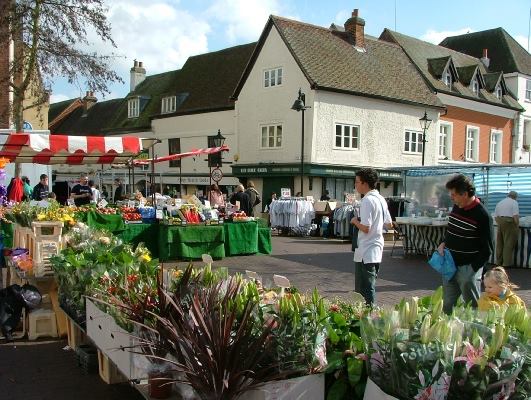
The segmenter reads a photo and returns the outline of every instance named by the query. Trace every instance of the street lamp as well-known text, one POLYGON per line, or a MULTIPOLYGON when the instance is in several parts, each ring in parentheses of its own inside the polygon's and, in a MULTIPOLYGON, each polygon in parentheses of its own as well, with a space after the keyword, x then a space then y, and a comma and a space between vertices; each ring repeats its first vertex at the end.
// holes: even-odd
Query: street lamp
POLYGON ((428 130, 432 120, 428 118, 426 110, 423 117, 419 119, 420 125, 423 132, 422 143, 422 166, 424 166, 425 162, 425 153, 426 135, 426 131, 428 130))
POLYGON ((312 107, 305 105, 305 94, 299 88, 298 97, 293 104, 294 105, 290 108, 298 112, 302 110, 302 128, 301 133, 302 131, 301 146, 301 169, 300 173, 301 183, 301 196, 303 196, 304 169, 304 125, 305 121, 304 114, 305 110, 312 107))
POLYGON ((224 143, 226 138, 225 137, 221 135, 220 129, 218 129, 217 135, 212 138, 213 142, 215 147, 219 147, 223 146, 224 143))

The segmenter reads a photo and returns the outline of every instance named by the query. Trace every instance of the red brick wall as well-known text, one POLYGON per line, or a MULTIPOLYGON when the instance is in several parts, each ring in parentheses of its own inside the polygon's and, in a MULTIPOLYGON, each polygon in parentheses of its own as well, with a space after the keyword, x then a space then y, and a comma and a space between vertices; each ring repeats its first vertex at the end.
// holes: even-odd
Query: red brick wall
POLYGON ((479 162, 484 163, 489 163, 491 129, 503 131, 502 155, 502 163, 510 163, 512 155, 512 138, 513 120, 508 118, 496 116, 451 106, 447 106, 448 113, 440 118, 441 120, 453 123, 452 140, 452 160, 464 160, 466 141, 466 128, 468 124, 479 128, 479 162))

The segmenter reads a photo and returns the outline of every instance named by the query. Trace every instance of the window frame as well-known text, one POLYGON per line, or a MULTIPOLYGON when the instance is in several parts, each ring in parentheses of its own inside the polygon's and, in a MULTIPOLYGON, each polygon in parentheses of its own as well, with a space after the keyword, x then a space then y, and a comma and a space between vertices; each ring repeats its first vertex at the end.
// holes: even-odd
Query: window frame
POLYGON ((476 75, 475 75, 471 81, 470 85, 471 89, 476 96, 479 95, 480 88, 479 86, 479 82, 476 75))
POLYGON ((446 158, 450 160, 452 159, 452 152, 453 130, 453 123, 448 121, 440 120, 439 125, 437 136, 437 153, 439 159, 444 159, 446 158), (444 126, 450 129, 446 134, 446 141, 445 150, 446 148, 445 154, 440 154, 441 144, 441 135, 442 137, 441 128, 444 126))
MULTIPOLYGON (((181 138, 168 138, 168 155, 177 154, 181 152, 181 138), (178 148, 176 150, 172 150, 172 148, 174 148, 171 143, 176 143, 170 141, 177 141, 178 145, 174 146, 178 148)), ((169 163, 169 167, 172 168, 180 167, 182 166, 181 162, 181 158, 177 160, 170 160, 169 163)))
POLYGON ((259 148, 262 150, 277 150, 283 148, 283 141, 284 131, 282 123, 271 123, 267 124, 261 124, 259 127, 259 148), (263 129, 266 128, 267 140, 269 144, 269 131, 271 127, 275 128, 273 136, 273 141, 275 145, 278 140, 278 127, 282 128, 281 129, 280 140, 280 146, 273 145, 275 146, 263 146, 263 129))
POLYGON ((531 102, 531 79, 526 79, 526 84, 525 93, 524 97, 526 101, 531 102))
POLYGON ((138 118, 140 113, 140 98, 138 97, 134 97, 136 98, 132 98, 128 99, 128 117, 129 119, 134 118, 138 118), (135 105, 137 106, 135 108, 134 104, 135 105))
POLYGON ((407 128, 404 131, 402 151, 403 154, 414 155, 422 155, 422 148, 423 144, 422 142, 423 132, 419 130, 407 128), (406 140, 407 134, 415 133, 416 140, 414 143, 412 140, 406 140), (411 149, 413 142, 415 145, 416 150, 412 151, 411 149), (407 142, 409 145, 409 150, 405 149, 407 142))
POLYGON ((265 69, 264 68, 262 76, 262 82, 263 88, 271 88, 281 86, 283 85, 284 78, 283 67, 281 66, 265 69), (272 73, 274 73, 274 78, 272 78, 272 73), (272 85, 272 79, 275 79, 272 85))
POLYGON ((161 100, 161 114, 166 114, 175 112, 177 107, 177 98, 176 94, 171 96, 163 96, 161 100))
POLYGON ((479 162, 479 149, 480 131, 480 127, 471 125, 466 125, 465 138, 465 161, 472 162, 479 162), (469 148, 469 131, 474 131, 475 133, 472 144, 474 146, 470 149, 469 148), (472 157, 469 157, 469 150, 470 150, 472 157))
POLYGON ((335 122, 333 125, 333 149, 337 150, 350 151, 359 151, 361 147, 361 125, 357 124, 341 122, 335 122), (357 128, 357 147, 353 147, 337 146, 336 142, 337 134, 337 127, 342 126, 341 144, 344 144, 344 140, 345 136, 344 135, 345 127, 349 127, 351 132, 350 139, 350 144, 352 144, 353 137, 352 132, 352 128, 357 128))
POLYGON ((446 68, 442 75, 442 81, 447 87, 451 88, 453 83, 453 78, 449 67, 447 68, 446 68))
POLYGON ((492 163, 501 164, 503 161, 503 131, 498 129, 491 129, 490 135, 489 152, 489 162, 492 163), (493 155, 493 144, 499 149, 494 153, 500 156, 497 161, 493 155), (493 137, 497 137, 497 139, 493 141, 493 137))

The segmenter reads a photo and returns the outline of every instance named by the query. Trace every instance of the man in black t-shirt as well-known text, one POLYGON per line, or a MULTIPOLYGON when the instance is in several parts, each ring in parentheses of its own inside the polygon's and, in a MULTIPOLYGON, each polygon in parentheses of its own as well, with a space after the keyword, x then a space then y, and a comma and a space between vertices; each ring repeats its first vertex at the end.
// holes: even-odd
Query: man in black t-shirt
POLYGON ((85 204, 90 204, 92 197, 92 191, 88 183, 88 177, 83 175, 80 179, 80 183, 76 185, 72 189, 71 194, 71 198, 74 199, 75 206, 87 205, 85 204))
POLYGON ((117 186, 115 190, 113 201, 115 202, 124 200, 125 199, 124 186, 119 178, 117 178, 116 180, 115 178, 115 183, 117 186))
POLYGON ((41 174, 40 177, 40 181, 34 188, 32 194, 32 199, 38 201, 49 198, 48 197, 49 191, 48 180, 48 176, 45 174, 41 174))

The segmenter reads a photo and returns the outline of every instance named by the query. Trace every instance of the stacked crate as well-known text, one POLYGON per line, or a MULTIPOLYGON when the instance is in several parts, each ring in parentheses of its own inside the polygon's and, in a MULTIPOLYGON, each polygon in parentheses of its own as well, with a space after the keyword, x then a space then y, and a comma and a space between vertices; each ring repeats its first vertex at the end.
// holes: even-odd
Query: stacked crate
POLYGON ((39 277, 49 275, 53 275, 53 271, 50 264, 49 259, 52 256, 58 254, 61 249, 62 241, 62 232, 63 222, 45 221, 40 222, 32 222, 32 233, 31 237, 28 237, 30 253, 34 264, 34 274, 39 277))

